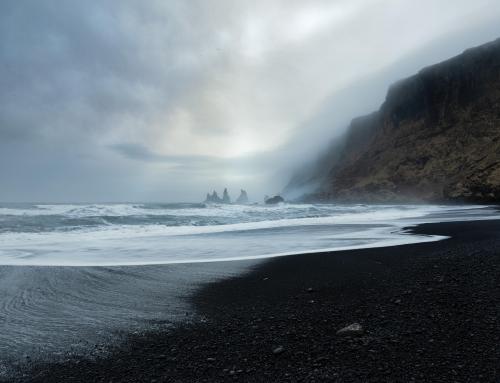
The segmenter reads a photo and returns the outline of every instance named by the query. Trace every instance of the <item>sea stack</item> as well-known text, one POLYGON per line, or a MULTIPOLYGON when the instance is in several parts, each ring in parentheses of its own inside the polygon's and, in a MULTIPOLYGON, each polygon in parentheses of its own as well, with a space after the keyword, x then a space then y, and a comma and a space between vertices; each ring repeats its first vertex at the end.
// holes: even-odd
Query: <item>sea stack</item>
POLYGON ((222 201, 222 200, 218 195, 216 191, 212 191, 214 192, 211 194, 207 193, 206 200, 203 202, 208 203, 221 203, 222 201))
POLYGON ((236 203, 241 204, 247 204, 249 201, 247 193, 245 190, 241 189, 240 196, 237 198, 236 203))
POLYGON ((207 203, 219 203, 230 204, 231 200, 227 190, 227 188, 225 188, 223 192, 223 195, 221 199, 215 190, 212 194, 208 193, 207 192, 206 198, 204 202, 207 203))
POLYGON ((225 188, 223 192, 222 203, 226 203, 227 204, 231 203, 231 200, 227 190, 227 188, 225 188))

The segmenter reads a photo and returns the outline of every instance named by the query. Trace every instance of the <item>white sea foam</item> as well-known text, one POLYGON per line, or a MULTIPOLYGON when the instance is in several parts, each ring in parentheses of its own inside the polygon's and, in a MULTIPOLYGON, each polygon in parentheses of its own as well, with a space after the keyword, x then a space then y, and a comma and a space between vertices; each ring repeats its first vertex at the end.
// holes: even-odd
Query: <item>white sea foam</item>
POLYGON ((496 211, 491 208, 476 206, 445 206, 415 205, 397 206, 284 204, 277 206, 249 205, 213 205, 121 204, 77 205, 42 205, 7 207, 0 208, 0 228, 4 227, 0 235, 0 265, 87 266, 134 265, 208 262, 264 258, 298 253, 343 250, 439 240, 443 237, 410 235, 402 232, 400 228, 418 223, 475 219, 496 219, 496 211))

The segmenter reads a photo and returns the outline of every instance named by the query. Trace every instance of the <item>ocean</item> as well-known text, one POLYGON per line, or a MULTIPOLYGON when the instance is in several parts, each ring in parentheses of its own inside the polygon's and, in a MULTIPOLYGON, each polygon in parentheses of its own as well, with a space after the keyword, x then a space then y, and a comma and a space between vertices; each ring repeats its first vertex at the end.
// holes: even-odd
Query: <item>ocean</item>
POLYGON ((50 266, 108 266, 186 263, 254 259, 304 252, 339 250, 420 242, 439 239, 402 233, 401 228, 423 222, 485 218, 497 214, 492 208, 477 206, 390 205, 281 204, 276 206, 260 205, 229 205, 177 203, 133 203, 125 204, 0 204, 0 265, 50 266))

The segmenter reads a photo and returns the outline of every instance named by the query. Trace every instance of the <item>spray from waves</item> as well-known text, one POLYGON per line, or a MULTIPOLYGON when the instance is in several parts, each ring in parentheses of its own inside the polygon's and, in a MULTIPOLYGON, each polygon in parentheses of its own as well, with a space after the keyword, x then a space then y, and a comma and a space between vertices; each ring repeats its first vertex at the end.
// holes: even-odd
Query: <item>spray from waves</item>
POLYGON ((276 206, 250 205, 158 204, 38 205, 0 206, 0 265, 54 266, 97 266, 161 264, 207 262, 265 258, 301 252, 329 251, 381 246, 387 246, 443 239, 439 237, 412 236, 402 232, 400 228, 418 223, 454 220, 496 218, 494 209, 476 206, 381 205, 340 205, 284 204, 276 206))

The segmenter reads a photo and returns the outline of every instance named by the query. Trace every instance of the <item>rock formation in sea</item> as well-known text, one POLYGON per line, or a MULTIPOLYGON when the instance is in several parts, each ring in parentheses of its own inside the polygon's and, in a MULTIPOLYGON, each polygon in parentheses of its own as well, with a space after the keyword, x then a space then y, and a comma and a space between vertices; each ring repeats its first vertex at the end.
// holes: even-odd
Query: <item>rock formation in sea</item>
POLYGON ((227 188, 225 188, 223 192, 223 195, 221 199, 215 190, 212 194, 208 193, 207 192, 206 198, 204 202, 207 203, 219 203, 230 204, 231 200, 227 190, 227 188))
POLYGON ((231 203, 231 200, 227 190, 227 188, 225 188, 223 192, 222 203, 226 203, 227 204, 231 203))
POLYGON ((247 204, 249 201, 249 199, 246 191, 242 189, 241 190, 240 194, 236 201, 236 203, 241 204, 247 204))
POLYGON ((275 196, 270 198, 266 198, 265 201, 266 204, 277 204, 281 202, 284 202, 284 200, 281 196, 277 195, 275 196))
POLYGON ((216 191, 212 191, 214 192, 211 194, 207 193, 206 200, 203 202, 208 203, 221 203, 222 201, 222 200, 218 195, 216 191))
MULTIPOLYGON (((500 39, 490 43, 467 50, 460 55, 438 64, 423 69, 418 73, 391 86, 380 109, 372 114, 354 119, 344 138, 331 149, 336 155, 325 156, 330 162, 327 173, 311 181, 321 185, 307 198, 325 200, 382 202, 437 201, 500 202, 500 39)), ((293 179, 286 189, 291 189, 299 185, 293 179)))

